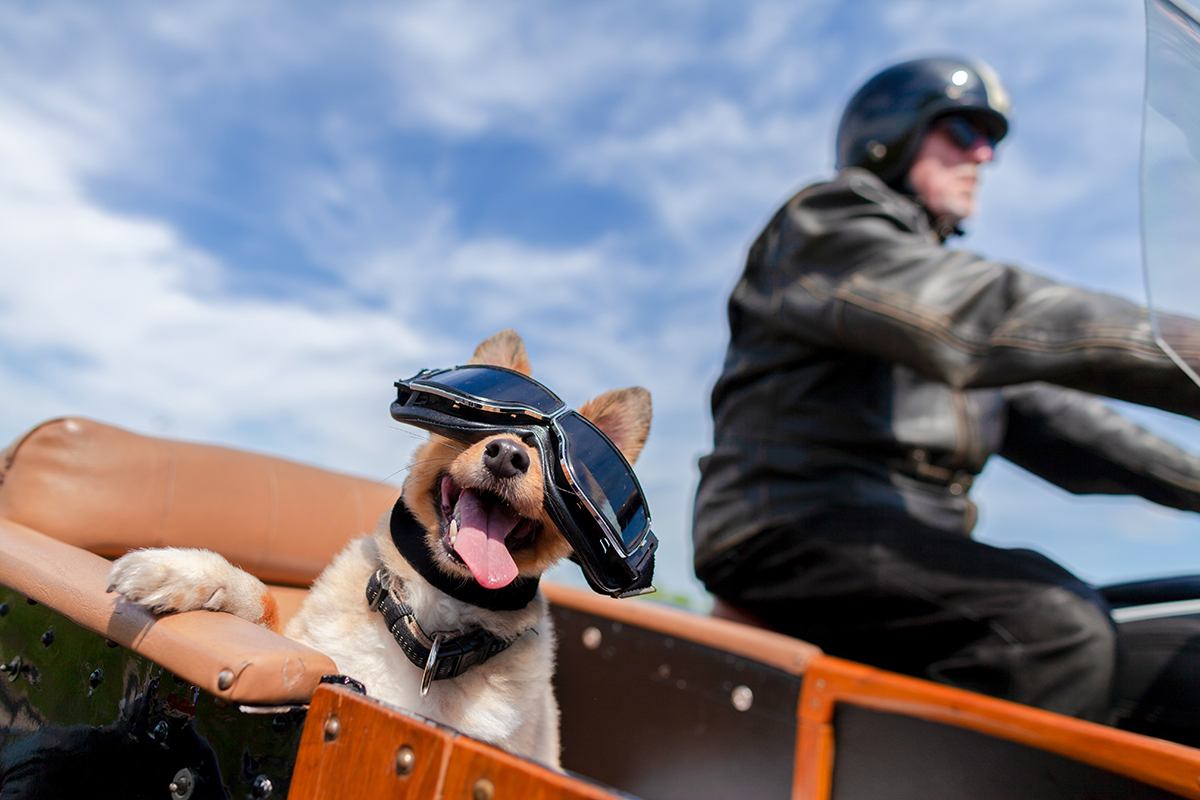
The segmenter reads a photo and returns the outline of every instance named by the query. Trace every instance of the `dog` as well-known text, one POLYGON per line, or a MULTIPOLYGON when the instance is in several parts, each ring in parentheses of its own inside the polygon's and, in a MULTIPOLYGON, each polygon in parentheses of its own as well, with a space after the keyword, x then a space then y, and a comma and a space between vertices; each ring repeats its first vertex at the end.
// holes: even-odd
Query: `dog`
MULTIPOLYGON (((469 445, 434 434, 415 454, 395 509, 381 520, 374 533, 352 541, 319 576, 284 634, 330 656, 342 673, 364 684, 371 696, 552 767, 559 768, 559 713, 551 682, 554 669, 555 637, 546 599, 537 587, 538 576, 574 551, 545 508, 541 454, 532 437, 499 432, 469 445), (476 649, 463 659, 479 661, 452 678, 420 668, 434 642, 433 632, 443 632, 437 645, 476 649)), ((156 613, 206 609, 228 612, 279 631, 278 611, 266 585, 213 552, 193 549, 165 548, 134 551, 113 562, 108 589, 156 613)), ((651 405, 647 390, 635 387, 607 392, 579 408, 579 412, 609 437, 630 464, 636 460, 649 432, 651 405)), ((523 340, 507 329, 480 344, 469 363, 506 367, 528 376, 531 372, 523 340)))

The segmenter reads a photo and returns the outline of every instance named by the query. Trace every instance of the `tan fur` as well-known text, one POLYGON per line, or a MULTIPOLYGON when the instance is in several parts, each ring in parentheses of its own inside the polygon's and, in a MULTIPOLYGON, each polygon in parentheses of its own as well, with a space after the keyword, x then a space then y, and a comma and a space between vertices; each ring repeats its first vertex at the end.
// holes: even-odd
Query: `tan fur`
POLYGON ((597 425, 617 446, 631 464, 636 461, 648 437, 652 412, 650 393, 642 387, 631 387, 607 392, 589 401, 578 409, 579 413, 597 425))
MULTIPOLYGON (((558 708, 552 692, 555 635, 541 591, 524 610, 493 612, 454 599, 425 582, 401 556, 391 537, 388 514, 381 519, 374 533, 351 542, 318 577, 297 615, 289 622, 285 634, 331 656, 340 671, 364 683, 372 696, 419 713, 479 739, 559 767, 558 708), (433 682, 426 696, 420 695, 421 670, 412 665, 394 641, 380 614, 368 610, 363 592, 371 574, 382 564, 396 576, 397 588, 426 631, 451 631, 482 627, 514 643, 498 655, 455 678, 433 682)), ((530 533, 508 546, 520 576, 535 577, 572 552, 570 546, 544 510, 542 472, 538 450, 515 435, 501 434, 469 446, 435 436, 417 451, 402 490, 402 500, 424 529, 427 543, 438 564, 447 572, 474 581, 471 571, 452 554, 442 510, 441 485, 447 475, 454 487, 481 491, 501 499, 508 508, 533 523, 530 533), (484 466, 482 457, 491 442, 504 439, 524 450, 530 462, 523 474, 499 479, 484 466)), ((161 549, 133 551, 113 564, 109 586, 129 600, 157 611, 180 611, 204 608, 230 612, 275 629, 278 613, 263 584, 210 551, 161 549)), ((641 450, 649 430, 650 398, 643 388, 608 391, 579 410, 609 435, 632 464, 641 450)), ((471 362, 503 366, 528 374, 531 370, 522 340, 508 329, 480 344, 471 362)))
POLYGON ((530 376, 532 371, 523 342, 518 334, 513 329, 506 329, 492 336, 477 347, 469 363, 506 367, 530 376))

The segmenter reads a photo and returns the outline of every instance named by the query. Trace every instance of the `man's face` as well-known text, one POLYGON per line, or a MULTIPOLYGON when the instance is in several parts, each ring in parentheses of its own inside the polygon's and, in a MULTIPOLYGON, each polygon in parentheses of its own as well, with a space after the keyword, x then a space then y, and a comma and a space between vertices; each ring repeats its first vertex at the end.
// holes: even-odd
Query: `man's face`
POLYGON ((970 217, 975 212, 980 166, 994 158, 994 145, 980 129, 964 117, 950 117, 937 121, 926 134, 908 175, 910 183, 920 201, 934 218, 945 218, 953 224, 970 217))

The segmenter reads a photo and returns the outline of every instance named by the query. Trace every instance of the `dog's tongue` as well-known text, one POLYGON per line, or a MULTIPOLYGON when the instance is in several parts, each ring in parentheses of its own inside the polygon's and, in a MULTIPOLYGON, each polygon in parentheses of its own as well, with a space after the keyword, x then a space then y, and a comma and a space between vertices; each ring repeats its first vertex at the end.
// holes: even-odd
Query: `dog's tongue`
POLYGON ((489 504, 485 506, 473 490, 464 488, 457 503, 459 523, 458 532, 453 547, 472 572, 478 583, 489 589, 499 589, 511 583, 517 576, 518 569, 505 544, 506 536, 520 520, 501 504, 489 504))

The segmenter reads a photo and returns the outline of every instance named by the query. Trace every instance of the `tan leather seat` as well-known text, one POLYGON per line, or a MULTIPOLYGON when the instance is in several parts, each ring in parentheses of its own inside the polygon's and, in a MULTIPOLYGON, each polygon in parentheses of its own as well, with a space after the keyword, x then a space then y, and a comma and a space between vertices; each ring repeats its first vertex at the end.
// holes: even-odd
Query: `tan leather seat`
POLYGON ((134 650, 216 695, 238 702, 270 704, 307 701, 323 674, 337 672, 331 660, 322 654, 230 615, 198 612, 155 618, 105 592, 108 560, 135 548, 172 545, 211 548, 268 582, 285 585, 277 592, 284 614, 296 608, 305 588, 349 539, 369 531, 399 495, 396 487, 266 456, 226 448, 147 437, 85 419, 67 418, 42 423, 0 453, 0 582, 51 607, 81 625, 134 650))

